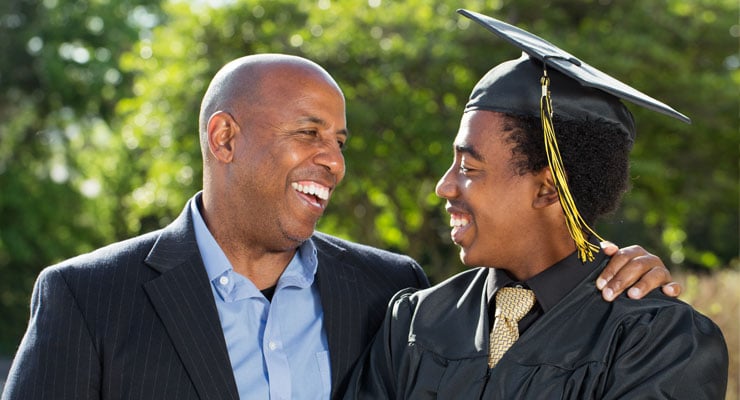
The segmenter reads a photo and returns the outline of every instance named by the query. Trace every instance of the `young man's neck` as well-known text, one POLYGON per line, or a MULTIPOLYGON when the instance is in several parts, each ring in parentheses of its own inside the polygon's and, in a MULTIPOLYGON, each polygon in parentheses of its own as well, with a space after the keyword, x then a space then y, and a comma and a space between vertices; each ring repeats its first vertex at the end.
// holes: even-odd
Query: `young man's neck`
POLYGON ((524 281, 531 278, 547 269, 572 254, 576 249, 575 245, 572 239, 568 235, 567 240, 563 239, 545 238, 538 242, 534 241, 526 257, 523 257, 524 262, 520 263, 516 266, 501 268, 508 272, 512 277, 520 281, 524 281))

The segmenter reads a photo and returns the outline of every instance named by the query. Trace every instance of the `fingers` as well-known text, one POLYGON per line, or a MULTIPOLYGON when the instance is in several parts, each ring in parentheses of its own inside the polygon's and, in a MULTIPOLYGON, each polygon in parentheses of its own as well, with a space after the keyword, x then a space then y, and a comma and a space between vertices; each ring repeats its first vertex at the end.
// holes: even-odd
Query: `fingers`
POLYGON ((614 255, 619 249, 615 244, 609 241, 601 241, 600 244, 601 248, 604 252, 606 255, 610 256, 614 255))
MULTIPOLYGON (((615 249, 616 247, 613 243, 607 242, 601 242, 602 248, 607 255, 612 251, 611 259, 597 280, 597 286, 600 290, 604 290, 609 282, 613 280, 619 271, 623 269, 629 262, 637 258, 638 263, 641 260, 637 257, 644 256, 652 257, 662 265, 660 259, 654 256, 638 246, 629 246, 622 249, 615 249)), ((643 259, 641 264, 636 265, 633 263, 630 268, 638 268, 639 277, 650 269, 647 263, 651 261, 650 259, 646 260, 643 259)), ((609 288, 613 290, 618 289, 618 294, 624 290, 623 283, 618 280, 627 278, 627 275, 623 273, 617 281, 611 282, 609 288)))
MULTIPOLYGON (((623 292, 628 289, 627 296, 633 299, 639 299, 654 289, 664 285, 663 291, 666 295, 674 297, 680 295, 681 288, 679 284, 673 281, 670 273, 660 258, 648 252, 639 246, 629 246, 615 252, 610 261, 597 280, 596 285, 602 292, 602 297, 607 301, 611 301, 623 292)), ((614 244, 606 244, 607 247, 614 244)))
POLYGON ((638 281, 627 290, 627 296, 632 299, 640 299, 654 289, 663 285, 671 279, 670 274, 665 267, 653 267, 644 274, 638 277, 638 281))
POLYGON ((680 294, 682 290, 682 286, 677 282, 670 282, 662 287, 662 290, 665 295, 672 297, 678 297, 680 294))

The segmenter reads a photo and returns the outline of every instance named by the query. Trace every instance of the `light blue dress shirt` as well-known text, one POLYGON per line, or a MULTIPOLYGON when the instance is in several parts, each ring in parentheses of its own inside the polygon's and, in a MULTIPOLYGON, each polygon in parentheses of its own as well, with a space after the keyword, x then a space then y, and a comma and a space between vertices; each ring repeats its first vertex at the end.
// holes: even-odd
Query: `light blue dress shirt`
POLYGON ((316 248, 311 240, 306 241, 298 250, 279 280, 271 302, 267 300, 250 280, 235 272, 227 258, 207 228, 196 203, 200 203, 200 194, 190 203, 197 243, 210 280, 238 390, 241 399, 277 400, 300 399, 329 399, 331 388, 328 344, 323 327, 323 311, 314 278, 317 267, 316 248))

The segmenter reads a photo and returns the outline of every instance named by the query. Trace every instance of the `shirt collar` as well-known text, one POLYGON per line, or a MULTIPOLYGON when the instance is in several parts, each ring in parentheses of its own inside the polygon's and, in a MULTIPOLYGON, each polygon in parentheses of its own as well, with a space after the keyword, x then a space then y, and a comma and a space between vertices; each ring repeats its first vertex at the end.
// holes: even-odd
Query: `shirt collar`
POLYGON ((488 295, 489 303, 498 289, 503 287, 520 285, 533 290, 536 300, 545 312, 549 311, 573 289, 577 284, 581 282, 598 266, 606 259, 606 254, 599 250, 592 262, 582 263, 578 258, 577 252, 574 252, 562 260, 529 279, 522 282, 511 278, 507 272, 501 269, 491 268, 489 272, 488 295))
POLYGON ((202 207, 202 192, 199 192, 193 199, 190 204, 190 210, 193 222, 196 240, 206 271, 210 281, 218 278, 228 271, 233 269, 230 262, 210 232, 200 212, 200 207, 202 207))
MULTIPOLYGON (((202 192, 198 192, 191 203, 190 208, 196 239, 209 280, 214 281, 233 268, 228 259, 210 232, 200 212, 202 205, 202 192)), ((309 287, 313 282, 318 263, 316 244, 310 239, 303 242, 278 281, 278 288, 288 286, 309 287)))
POLYGON ((277 289, 288 286, 296 286, 302 288, 308 287, 313 283, 318 264, 317 251, 314 242, 310 239, 303 242, 299 247, 297 252, 281 276, 278 282, 277 289))

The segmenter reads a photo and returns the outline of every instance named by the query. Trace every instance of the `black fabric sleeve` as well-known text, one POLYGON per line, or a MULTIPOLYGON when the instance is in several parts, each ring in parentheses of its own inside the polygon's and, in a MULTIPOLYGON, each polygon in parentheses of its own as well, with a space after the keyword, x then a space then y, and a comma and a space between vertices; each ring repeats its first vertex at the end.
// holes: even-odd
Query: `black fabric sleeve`
POLYGON ((403 398, 399 394, 398 380, 403 378, 397 375, 402 371, 400 365, 405 357, 405 349, 408 345, 408 338, 410 323, 410 318, 413 313, 413 306, 409 300, 409 296, 417 290, 409 288, 398 292, 391 300, 384 320, 380 329, 368 348, 360 359, 352 376, 344 399, 363 399, 374 400, 403 398))
POLYGON ((603 399, 649 398, 662 399, 724 399, 727 385, 728 357, 727 348, 721 331, 712 321, 687 307, 663 307, 654 315, 641 315, 629 323, 623 325, 623 329, 615 334, 614 340, 618 340, 617 349, 605 380, 603 399))

